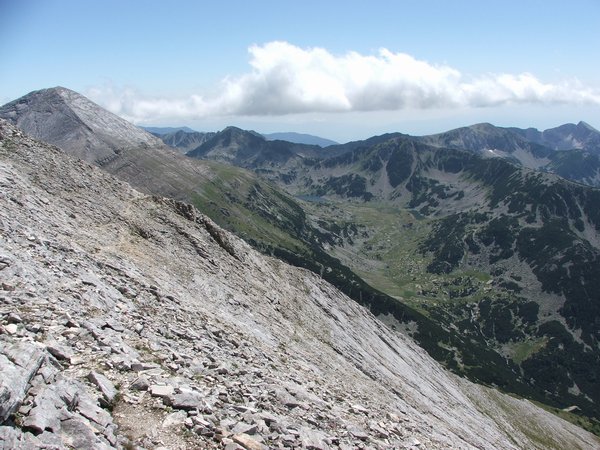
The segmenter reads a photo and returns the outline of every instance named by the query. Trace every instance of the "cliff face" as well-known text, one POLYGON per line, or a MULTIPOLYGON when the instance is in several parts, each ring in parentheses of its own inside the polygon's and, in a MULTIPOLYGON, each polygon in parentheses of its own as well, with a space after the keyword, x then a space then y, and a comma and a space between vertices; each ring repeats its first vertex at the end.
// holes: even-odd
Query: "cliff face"
POLYGON ((312 448, 353 448, 362 444, 376 448, 592 448, 600 445, 595 437, 525 402, 451 376, 407 338, 391 332, 368 312, 313 274, 259 254, 188 205, 163 198, 144 195, 86 163, 71 159, 58 149, 33 140, 5 122, 0 122, 0 225, 3 231, 0 249, 0 356, 0 421, 0 441, 5 448, 39 448, 50 443, 56 447, 105 448, 133 445, 176 448, 259 448, 285 446, 312 448))

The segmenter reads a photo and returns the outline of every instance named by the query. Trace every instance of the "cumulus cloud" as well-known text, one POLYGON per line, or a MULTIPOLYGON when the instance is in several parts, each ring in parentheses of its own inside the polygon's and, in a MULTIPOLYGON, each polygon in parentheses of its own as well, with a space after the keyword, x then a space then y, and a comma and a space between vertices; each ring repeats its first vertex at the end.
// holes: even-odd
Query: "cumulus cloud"
POLYGON ((407 54, 381 49, 375 55, 362 55, 353 51, 339 57, 322 48, 301 48, 285 42, 278 41, 249 47, 251 69, 245 74, 224 78, 213 96, 191 95, 186 98, 149 98, 131 89, 119 89, 109 86, 89 90, 88 95, 112 111, 136 122, 168 118, 194 119, 213 116, 262 116, 320 112, 387 111, 410 109, 481 107, 521 104, 600 104, 600 90, 586 87, 575 80, 558 84, 544 83, 532 74, 489 74, 468 78, 453 67, 425 62, 407 54))

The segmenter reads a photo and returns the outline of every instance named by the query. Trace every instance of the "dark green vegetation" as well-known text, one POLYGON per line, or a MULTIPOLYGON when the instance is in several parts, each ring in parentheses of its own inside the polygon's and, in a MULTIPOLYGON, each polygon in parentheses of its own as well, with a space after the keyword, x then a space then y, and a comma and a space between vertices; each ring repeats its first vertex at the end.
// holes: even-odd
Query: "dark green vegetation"
MULTIPOLYGON (((444 148, 401 135, 393 135, 331 148, 332 154, 296 156, 282 165, 254 162, 252 168, 292 194, 320 201, 300 204, 305 213, 295 215, 300 224, 278 219, 271 222, 303 240, 303 249, 261 243, 250 239, 255 246, 293 263, 319 273, 375 313, 396 320, 397 326, 412 330, 413 336, 429 353, 452 370, 470 378, 560 408, 577 405, 586 416, 600 418, 600 393, 597 370, 600 365, 600 252, 598 248, 600 224, 600 191, 572 183, 553 175, 520 167, 515 158, 484 158, 471 149, 444 148)), ((504 135, 486 139, 496 145, 522 145, 511 153, 527 148, 532 156, 553 159, 578 158, 578 154, 542 148, 540 142, 523 145, 523 137, 504 135)))

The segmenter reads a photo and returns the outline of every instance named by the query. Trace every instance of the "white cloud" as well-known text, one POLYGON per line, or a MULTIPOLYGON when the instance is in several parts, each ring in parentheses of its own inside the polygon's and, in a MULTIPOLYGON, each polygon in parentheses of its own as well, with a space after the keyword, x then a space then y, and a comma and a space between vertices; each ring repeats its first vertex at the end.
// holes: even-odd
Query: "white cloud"
POLYGON ((280 41, 249 47, 251 70, 241 76, 225 78, 217 88, 214 96, 191 95, 186 98, 158 98, 144 96, 131 89, 119 89, 109 86, 91 89, 86 94, 110 110, 135 122, 144 122, 163 119, 195 119, 218 116, 267 116, 317 112, 385 111, 445 108, 486 107, 525 104, 585 104, 600 105, 600 90, 586 87, 575 81, 556 84, 542 82, 532 74, 488 74, 472 78, 465 77, 456 69, 446 65, 438 65, 416 59, 410 55, 382 49, 375 55, 362 55, 353 51, 339 57, 321 48, 303 49, 288 43, 280 41))

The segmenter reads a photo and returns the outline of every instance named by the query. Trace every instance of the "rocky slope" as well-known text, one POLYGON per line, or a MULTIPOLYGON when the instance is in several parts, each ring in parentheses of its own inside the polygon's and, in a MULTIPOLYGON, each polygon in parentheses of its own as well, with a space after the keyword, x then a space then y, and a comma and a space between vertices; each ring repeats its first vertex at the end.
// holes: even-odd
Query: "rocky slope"
POLYGON ((102 109, 85 97, 71 90, 61 87, 56 87, 32 92, 0 108, 0 117, 27 131, 31 136, 46 142, 52 142, 77 157, 90 162, 106 162, 123 151, 133 148, 164 147, 162 140, 107 111, 102 109))
POLYGON ((542 131, 532 128, 526 129, 497 127, 486 123, 464 127, 439 134, 415 138, 421 142, 440 147, 472 151, 487 157, 508 159, 524 167, 557 174, 567 179, 592 186, 600 187, 600 132, 583 121, 576 124, 565 124, 558 127, 542 131))
POLYGON ((531 142, 534 142, 556 150, 564 150, 579 149, 600 153, 600 132, 585 122, 581 121, 576 124, 570 123, 542 131, 532 128, 525 129, 513 128, 507 128, 512 132, 522 136, 531 142))
POLYGON ((1 316, 0 438, 3 448, 108 448, 116 447, 175 448, 477 448, 481 449, 514 448, 598 448, 598 438, 530 404, 449 375, 409 339, 390 331, 365 310, 313 274, 259 254, 188 205, 159 197, 144 195, 84 162, 73 160, 54 147, 34 141, 6 123, 0 121, 0 244, 1 316))

